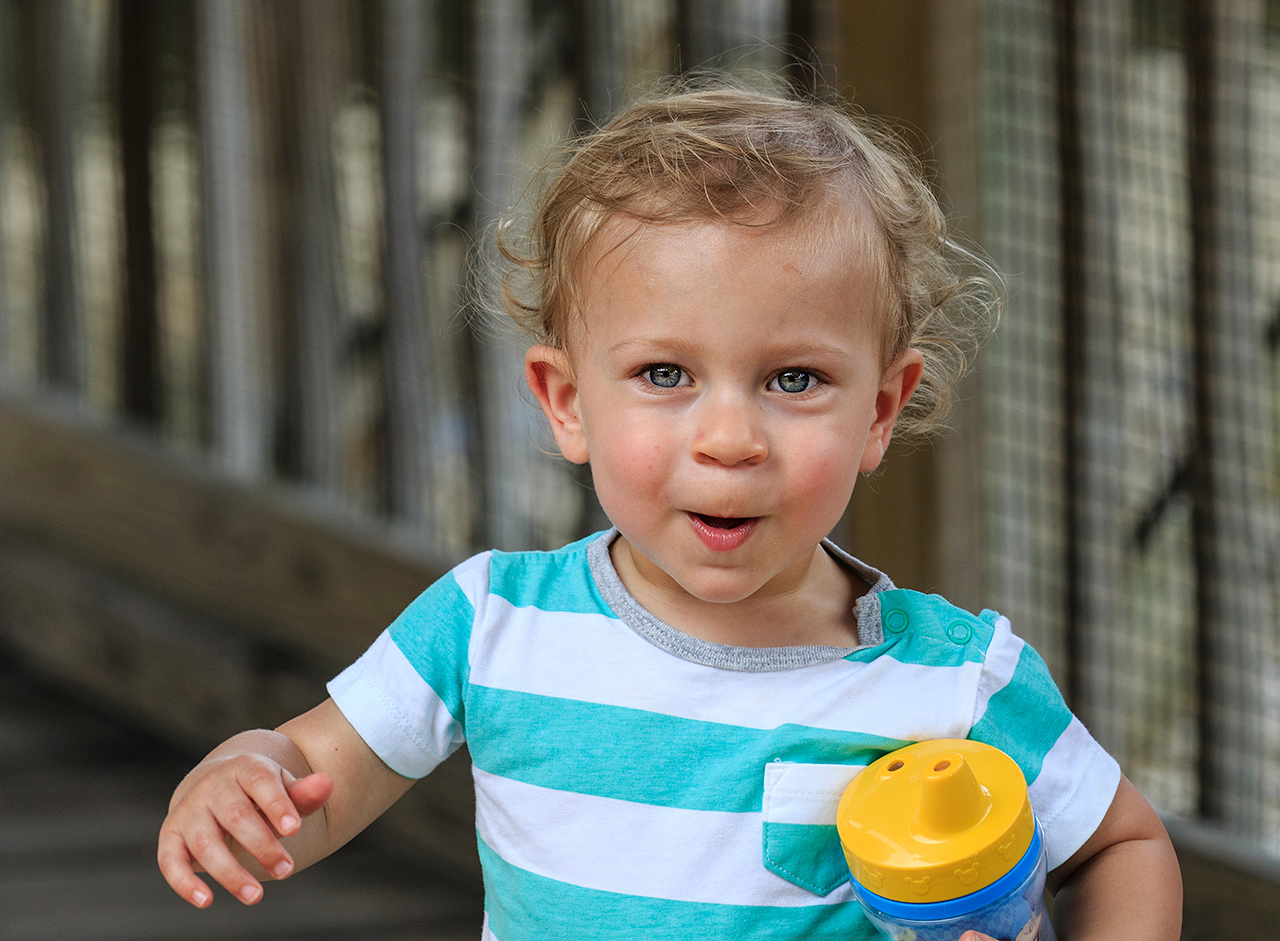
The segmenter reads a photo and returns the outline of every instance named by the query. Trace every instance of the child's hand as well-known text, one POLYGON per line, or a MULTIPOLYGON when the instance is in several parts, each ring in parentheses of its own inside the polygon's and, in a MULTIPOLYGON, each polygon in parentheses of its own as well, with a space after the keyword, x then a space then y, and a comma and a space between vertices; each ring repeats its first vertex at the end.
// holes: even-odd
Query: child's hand
POLYGON ((976 931, 966 931, 958 941, 995 941, 995 939, 976 931))
POLYGON ((200 909, 210 904, 213 897, 208 885, 194 873, 204 871, 245 904, 255 904, 262 896, 262 884, 237 858, 235 850, 239 847, 276 879, 286 878, 293 870, 295 862, 277 837, 297 834, 303 819, 325 806, 333 791, 333 780, 326 774, 310 774, 299 779, 275 761, 263 754, 237 754, 221 758, 210 756, 177 791, 159 835, 158 862, 165 879, 178 894, 200 909))
POLYGON ((195 873, 204 871, 245 904, 255 904, 262 896, 261 878, 283 878, 314 863, 348 841, 397 800, 414 781, 395 773, 371 750, 330 699, 272 731, 259 729, 240 733, 216 748, 178 785, 159 835, 158 864, 166 880, 179 895, 200 909, 212 903, 212 891, 195 873), (287 850, 279 838, 289 837, 287 850))

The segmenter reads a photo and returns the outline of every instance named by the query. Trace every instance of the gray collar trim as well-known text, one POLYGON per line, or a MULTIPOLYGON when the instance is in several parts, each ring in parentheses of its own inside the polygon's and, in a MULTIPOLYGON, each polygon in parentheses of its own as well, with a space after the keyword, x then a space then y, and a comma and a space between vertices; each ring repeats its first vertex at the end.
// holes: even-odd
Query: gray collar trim
POLYGON ((860 644, 857 648, 817 645, 759 648, 719 644, 690 636, 654 616, 636 601, 622 583, 611 561, 609 548, 617 533, 616 527, 603 533, 586 548, 591 574, 600 593, 619 618, 644 639, 663 650, 684 660, 712 667, 743 672, 762 672, 793 669, 831 662, 846 657, 855 650, 875 646, 883 642, 879 594, 895 587, 885 574, 861 562, 827 539, 821 544, 835 559, 849 568, 870 586, 869 591, 856 601, 855 606, 860 644))

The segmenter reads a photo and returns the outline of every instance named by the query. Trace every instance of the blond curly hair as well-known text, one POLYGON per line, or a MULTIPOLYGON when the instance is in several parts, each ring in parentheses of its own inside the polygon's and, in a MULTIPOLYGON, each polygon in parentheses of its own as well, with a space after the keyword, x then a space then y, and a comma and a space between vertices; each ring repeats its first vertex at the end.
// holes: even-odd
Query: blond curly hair
POLYGON ((540 343, 566 348, 580 325, 579 263, 593 239, 609 221, 623 215, 655 225, 719 220, 731 224, 782 226, 835 205, 870 213, 880 246, 869 260, 885 292, 882 359, 886 366, 909 347, 924 352, 921 384, 897 423, 896 432, 911 438, 943 428, 954 403, 956 387, 977 347, 999 318, 998 277, 978 255, 957 245, 949 236, 945 217, 920 165, 900 137, 834 98, 802 97, 741 87, 719 80, 669 89, 637 102, 607 124, 568 143, 557 171, 549 171, 528 228, 519 236, 510 217, 498 229, 497 247, 508 266, 502 277, 504 311, 540 343))

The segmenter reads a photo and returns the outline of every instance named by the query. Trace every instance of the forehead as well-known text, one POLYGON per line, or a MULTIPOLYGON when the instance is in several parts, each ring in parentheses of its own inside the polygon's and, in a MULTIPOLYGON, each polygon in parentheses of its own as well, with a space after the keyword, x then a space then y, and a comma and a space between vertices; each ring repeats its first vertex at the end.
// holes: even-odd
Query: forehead
POLYGON ((622 216, 609 221, 582 260, 576 320, 564 341, 572 359, 618 345, 633 347, 663 338, 681 345, 720 334, 725 325, 739 324, 739 342, 766 344, 775 351, 826 337, 833 342, 878 347, 884 335, 886 319, 877 253, 859 218, 833 216, 802 219, 787 225, 719 221, 657 224, 622 216))
POLYGON ((827 201, 810 210, 797 213, 780 221, 778 212, 761 211, 732 218, 670 222, 652 222, 619 212, 601 222, 574 265, 577 329, 590 329, 590 309, 621 271, 639 266, 657 277, 660 269, 683 272, 709 268, 720 255, 709 250, 715 245, 732 253, 731 265, 762 265, 796 276, 791 282, 798 285, 819 278, 843 280, 861 296, 873 296, 875 310, 884 313, 888 300, 885 240, 868 206, 861 200, 827 201))

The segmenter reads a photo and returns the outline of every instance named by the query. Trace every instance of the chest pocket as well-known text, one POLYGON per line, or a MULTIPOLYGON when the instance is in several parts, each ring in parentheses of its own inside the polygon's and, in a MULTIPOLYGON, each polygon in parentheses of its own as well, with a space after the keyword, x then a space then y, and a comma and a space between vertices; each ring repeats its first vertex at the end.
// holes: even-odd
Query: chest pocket
POLYGON ((863 766, 858 765, 810 764, 775 761, 766 765, 764 778, 762 851, 764 866, 782 878, 819 896, 826 896, 850 879, 850 875, 840 845, 835 821, 838 802, 844 791, 863 766))

